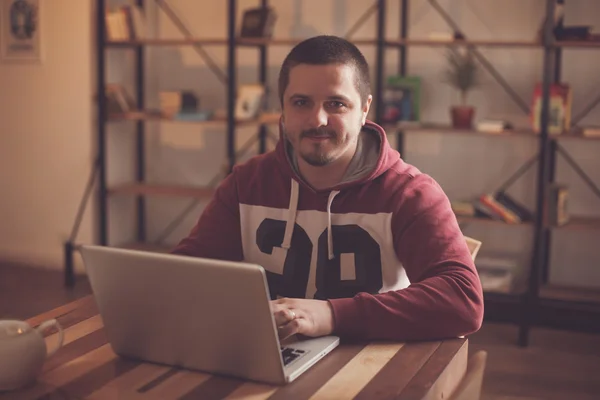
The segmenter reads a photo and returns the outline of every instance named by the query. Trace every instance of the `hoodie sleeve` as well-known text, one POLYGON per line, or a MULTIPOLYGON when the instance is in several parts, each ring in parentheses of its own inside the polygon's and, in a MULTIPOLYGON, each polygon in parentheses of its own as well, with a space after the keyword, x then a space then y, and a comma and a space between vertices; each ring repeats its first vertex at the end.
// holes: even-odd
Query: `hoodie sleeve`
POLYGON ((220 184, 211 200, 202 213, 197 223, 186 238, 182 239, 178 245, 170 252, 175 254, 234 261, 241 261, 243 257, 236 178, 235 171, 228 175, 220 184))
POLYGON ((405 289, 377 294, 360 293, 352 298, 330 300, 333 309, 336 334, 367 339, 414 340, 429 340, 454 337, 471 334, 480 328, 483 318, 483 294, 481 284, 466 242, 457 222, 449 201, 439 185, 427 175, 418 175, 409 182, 400 198, 392 220, 395 250, 399 260, 405 269, 411 285, 405 289))

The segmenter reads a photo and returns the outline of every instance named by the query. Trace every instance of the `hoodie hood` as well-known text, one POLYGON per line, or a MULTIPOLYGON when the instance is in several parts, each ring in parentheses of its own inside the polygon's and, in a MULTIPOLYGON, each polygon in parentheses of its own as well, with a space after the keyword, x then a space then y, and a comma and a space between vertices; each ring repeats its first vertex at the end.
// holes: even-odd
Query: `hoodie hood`
POLYGON ((318 192, 326 192, 334 190, 342 190, 346 188, 364 183, 375 179, 384 173, 400 160, 400 155, 396 150, 392 149, 388 141, 385 130, 377 124, 371 121, 367 120, 361 131, 357 151, 350 164, 344 180, 331 188, 319 190, 315 190, 304 182, 297 169, 296 164, 290 155, 292 148, 290 143, 285 136, 281 120, 279 124, 280 134, 280 139, 276 147, 276 153, 278 162, 282 171, 291 178, 304 185, 309 189, 318 192))
POLYGON ((290 249, 294 227, 301 184, 307 189, 316 193, 329 193, 327 205, 327 220, 328 258, 333 260, 334 256, 331 223, 331 206, 336 196, 342 191, 348 188, 363 184, 375 179, 384 173, 400 160, 399 153, 391 148, 387 140, 387 136, 383 128, 371 121, 367 120, 360 133, 356 152, 350 164, 343 181, 328 189, 316 190, 306 184, 299 174, 293 155, 291 145, 285 136, 281 121, 279 125, 280 131, 280 139, 276 148, 277 159, 282 171, 291 178, 291 190, 284 239, 281 247, 286 250, 290 249))

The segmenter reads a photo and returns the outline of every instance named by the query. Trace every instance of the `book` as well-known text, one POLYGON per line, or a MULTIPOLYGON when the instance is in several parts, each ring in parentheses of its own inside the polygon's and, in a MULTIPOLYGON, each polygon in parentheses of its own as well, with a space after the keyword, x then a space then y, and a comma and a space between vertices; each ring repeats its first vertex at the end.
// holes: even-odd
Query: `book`
POLYGON ((121 9, 116 11, 110 11, 105 14, 106 35, 108 40, 113 41, 123 41, 129 39, 129 33, 125 13, 121 12, 121 9))
POLYGON ((105 15, 106 35, 109 40, 114 41, 124 41, 134 39, 142 39, 147 36, 146 23, 144 13, 140 7, 134 4, 130 4, 116 7, 111 11, 107 11, 105 15))
POLYGON ((459 201, 452 201, 451 203, 451 207, 456 216, 462 216, 471 217, 475 216, 475 208, 473 204, 469 202, 459 201))
POLYGON ((144 39, 147 35, 146 27, 146 23, 144 13, 140 7, 136 5, 131 4, 122 6, 120 10, 124 15, 126 25, 128 34, 128 39, 144 39))
POLYGON ((483 254, 478 256, 476 261, 476 265, 483 289, 487 291, 503 292, 506 293, 511 292, 514 288, 520 268, 518 258, 512 255, 506 254, 483 254))
POLYGON ((116 114, 127 113, 136 110, 136 104, 133 98, 130 96, 122 85, 114 83, 108 83, 105 87, 105 94, 107 101, 107 109, 110 114, 116 114))
POLYGON ((173 120, 186 121, 206 121, 210 120, 213 116, 213 111, 183 111, 177 113, 173 115, 173 120))
POLYGON ((518 202, 513 198, 503 191, 500 191, 495 194, 494 198, 502 205, 514 213, 519 217, 521 221, 533 221, 534 217, 533 213, 524 206, 518 202))
POLYGON ((581 135, 587 137, 600 137, 600 126, 585 126, 581 128, 581 135))
POLYGON ((383 99, 383 111, 382 120, 386 123, 413 122, 420 122, 420 106, 421 78, 417 76, 406 76, 396 75, 388 77, 384 90, 383 99))
POLYGON ((159 95, 160 108, 165 116, 172 116, 178 113, 192 113, 198 111, 199 105, 199 99, 192 91, 186 90, 181 90, 177 91, 161 91, 159 95))
POLYGON ((474 202, 475 212, 475 217, 491 219, 504 221, 504 220, 501 216, 496 213, 489 207, 485 205, 482 201, 478 199, 474 202))
POLYGON ((489 194, 484 194, 480 196, 480 201, 491 210, 502 218, 505 222, 513 224, 517 224, 521 222, 521 219, 512 211, 503 205, 495 199, 493 195, 489 194))
POLYGON ((507 130, 513 129, 513 125, 508 122, 503 120, 498 120, 486 119, 482 121, 479 121, 476 126, 477 130, 483 132, 489 132, 498 133, 503 132, 507 130))
MULTIPOLYGON (((549 91, 548 134, 561 134, 571 128, 571 121, 572 99, 573 95, 570 85, 563 83, 550 84, 549 91)), ((532 126, 532 130, 536 133, 541 133, 542 94, 542 83, 537 83, 534 89, 532 103, 530 118, 532 126)))
POLYGON ((567 186, 559 183, 552 183, 547 190, 547 199, 545 209, 546 221, 551 226, 562 226, 569 222, 570 218, 568 207, 569 194, 567 186))

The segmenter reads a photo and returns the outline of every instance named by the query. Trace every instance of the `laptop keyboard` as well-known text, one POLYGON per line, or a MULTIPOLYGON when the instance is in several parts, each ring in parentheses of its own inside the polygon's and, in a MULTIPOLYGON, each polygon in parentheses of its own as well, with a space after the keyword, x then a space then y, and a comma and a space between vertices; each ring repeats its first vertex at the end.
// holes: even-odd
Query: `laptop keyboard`
POLYGON ((281 353, 283 361, 284 366, 286 366, 293 361, 299 357, 305 354, 305 350, 296 349, 288 347, 281 347, 281 353))

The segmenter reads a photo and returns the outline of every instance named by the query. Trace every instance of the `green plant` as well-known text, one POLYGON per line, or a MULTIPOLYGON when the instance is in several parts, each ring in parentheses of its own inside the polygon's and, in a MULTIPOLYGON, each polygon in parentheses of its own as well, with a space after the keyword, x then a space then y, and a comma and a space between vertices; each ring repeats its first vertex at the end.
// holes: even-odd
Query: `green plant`
POLYGON ((464 107, 467 103, 467 96, 469 91, 479 85, 479 70, 475 60, 471 49, 468 49, 461 54, 460 52, 455 49, 450 49, 446 54, 448 64, 445 73, 445 82, 452 86, 460 92, 461 103, 464 107))

